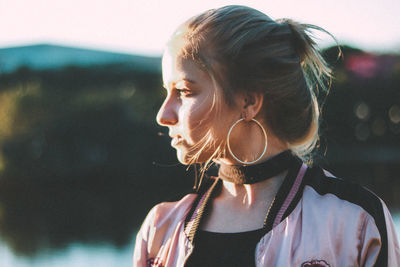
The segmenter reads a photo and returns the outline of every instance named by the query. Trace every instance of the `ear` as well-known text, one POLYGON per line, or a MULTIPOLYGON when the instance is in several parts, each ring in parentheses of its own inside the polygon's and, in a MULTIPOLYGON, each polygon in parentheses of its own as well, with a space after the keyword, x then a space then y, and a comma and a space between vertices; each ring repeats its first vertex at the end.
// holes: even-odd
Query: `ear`
POLYGON ((244 92, 239 98, 239 103, 241 110, 242 114, 242 118, 247 121, 249 121, 257 116, 257 115, 260 111, 263 105, 264 94, 257 92, 244 92))

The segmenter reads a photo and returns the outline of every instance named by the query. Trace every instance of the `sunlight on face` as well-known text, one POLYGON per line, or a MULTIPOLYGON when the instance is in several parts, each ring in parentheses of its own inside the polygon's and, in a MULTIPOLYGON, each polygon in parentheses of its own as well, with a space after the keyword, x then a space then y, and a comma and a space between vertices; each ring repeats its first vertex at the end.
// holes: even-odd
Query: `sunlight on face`
MULTIPOLYGON (((161 125, 169 128, 169 134, 172 139, 171 144, 177 151, 177 156, 179 161, 184 164, 188 164, 193 155, 198 151, 204 143, 204 138, 210 129, 214 134, 214 141, 217 141, 218 135, 225 136, 225 129, 228 127, 219 123, 215 123, 215 108, 214 101, 216 90, 213 82, 209 75, 192 60, 183 58, 177 53, 170 48, 164 54, 162 62, 163 78, 164 85, 167 91, 167 96, 157 115, 157 122, 161 125)), ((213 151, 206 147, 197 161, 202 162, 206 160, 211 156, 213 151)), ((224 115, 229 114, 226 109, 224 115)))

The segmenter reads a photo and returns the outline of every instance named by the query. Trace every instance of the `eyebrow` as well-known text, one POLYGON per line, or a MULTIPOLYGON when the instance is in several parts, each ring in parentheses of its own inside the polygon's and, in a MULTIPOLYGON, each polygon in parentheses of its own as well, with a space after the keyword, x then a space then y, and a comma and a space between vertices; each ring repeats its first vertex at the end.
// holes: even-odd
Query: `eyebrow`
POLYGON ((182 81, 182 80, 190 83, 195 84, 196 82, 192 80, 187 78, 184 78, 178 81, 182 81))
MULTIPOLYGON (((176 84, 180 82, 183 81, 193 84, 197 84, 196 83, 195 81, 188 78, 184 78, 180 79, 173 83, 176 84)), ((168 88, 163 82, 163 87, 167 89, 168 88)))

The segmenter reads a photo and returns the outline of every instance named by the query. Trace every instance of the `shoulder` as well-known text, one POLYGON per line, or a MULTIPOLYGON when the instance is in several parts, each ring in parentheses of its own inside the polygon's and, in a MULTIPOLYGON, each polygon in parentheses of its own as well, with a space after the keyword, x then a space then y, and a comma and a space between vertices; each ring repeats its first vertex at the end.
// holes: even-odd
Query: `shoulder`
POLYGON ((184 224, 185 218, 192 205, 193 202, 196 198, 197 194, 188 194, 178 201, 170 202, 163 202, 156 205, 149 211, 136 236, 136 246, 145 247, 148 254, 154 254, 164 243, 166 238, 172 236, 173 232, 184 224))
POLYGON ((190 209, 194 200, 196 199, 197 194, 188 194, 178 201, 170 202, 163 202, 154 206, 147 215, 136 236, 134 256, 134 262, 139 266, 146 264, 147 260, 156 256, 159 251, 159 249, 165 245, 176 230, 183 225, 186 215, 190 209))
POLYGON ((360 250, 360 260, 365 263, 369 261, 375 262, 377 266, 398 266, 400 259, 400 251, 392 218, 386 205, 379 197, 369 190, 358 184, 338 178, 318 167, 308 168, 305 179, 305 185, 303 193, 303 210, 312 218, 322 218, 324 224, 333 231, 333 236, 337 236, 341 231, 344 239, 349 240, 356 234, 360 250), (325 216, 318 216, 322 214, 325 216))
POLYGON ((385 223, 384 218, 384 205, 382 200, 370 190, 356 183, 339 178, 322 169, 319 167, 312 167, 307 171, 305 179, 305 192, 311 194, 311 191, 320 201, 321 205, 326 204, 330 205, 334 209, 335 205, 342 210, 350 209, 363 211, 369 214, 376 222, 378 226, 385 223))
MULTIPOLYGON (((388 226, 391 221, 391 217, 387 215, 387 208, 383 201, 375 194, 361 185, 335 177, 331 174, 318 167, 313 167, 308 170, 306 174, 305 188, 303 194, 303 211, 307 217, 314 218, 319 218, 318 223, 324 222, 327 231, 331 231, 336 236, 341 232, 343 240, 348 240, 348 243, 355 241, 365 254, 374 255, 371 251, 375 250, 380 251, 376 256, 376 262, 383 263, 388 262, 388 246, 394 242, 389 242, 388 237, 388 226)), ((378 266, 386 266, 384 264, 378 266)))
POLYGON ((179 226, 185 223, 185 219, 187 218, 188 214, 193 212, 193 209, 197 204, 203 194, 208 190, 210 186, 216 179, 210 179, 206 178, 205 181, 197 191, 187 194, 177 201, 162 202, 156 205, 151 209, 143 223, 141 227, 140 232, 146 232, 150 231, 159 233, 165 231, 165 229, 174 229, 179 226), (163 229, 163 231, 159 230, 163 229))
POLYGON ((173 223, 170 221, 177 221, 184 220, 193 203, 197 196, 197 194, 188 194, 184 196, 184 197, 177 201, 166 202, 162 202, 156 205, 151 209, 146 218, 144 224, 150 224, 154 227, 160 227, 163 225, 173 223))

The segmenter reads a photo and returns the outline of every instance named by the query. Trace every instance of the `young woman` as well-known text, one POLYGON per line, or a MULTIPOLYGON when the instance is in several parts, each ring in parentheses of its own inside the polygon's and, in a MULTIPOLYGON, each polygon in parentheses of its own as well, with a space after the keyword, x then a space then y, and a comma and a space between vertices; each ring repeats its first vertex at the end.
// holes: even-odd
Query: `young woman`
POLYGON ((176 202, 162 203, 151 209, 137 236, 134 255, 134 266, 230 266, 400 266, 400 255, 392 220, 387 208, 377 196, 361 187, 334 177, 318 167, 309 167, 303 162, 316 143, 318 136, 318 107, 313 89, 324 86, 324 81, 332 75, 309 35, 310 29, 321 29, 316 26, 301 24, 285 19, 275 21, 259 11, 243 6, 228 6, 207 11, 190 19, 178 28, 169 42, 162 60, 163 79, 167 95, 157 117, 158 124, 168 127, 172 147, 176 148, 178 160, 184 164, 203 164, 207 166, 213 162, 220 166, 218 176, 201 179, 197 191, 176 202))

